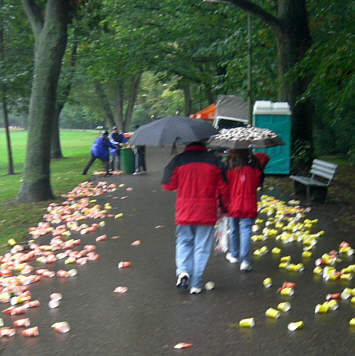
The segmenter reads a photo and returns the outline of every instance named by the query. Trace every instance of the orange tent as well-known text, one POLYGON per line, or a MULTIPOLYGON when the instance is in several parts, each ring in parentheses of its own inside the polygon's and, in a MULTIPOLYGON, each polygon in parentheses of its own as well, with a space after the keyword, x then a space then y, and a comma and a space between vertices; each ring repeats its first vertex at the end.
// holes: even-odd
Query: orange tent
POLYGON ((216 106, 215 104, 211 104, 202 110, 194 114, 191 114, 190 117, 193 118, 212 121, 214 120, 214 118, 216 106))

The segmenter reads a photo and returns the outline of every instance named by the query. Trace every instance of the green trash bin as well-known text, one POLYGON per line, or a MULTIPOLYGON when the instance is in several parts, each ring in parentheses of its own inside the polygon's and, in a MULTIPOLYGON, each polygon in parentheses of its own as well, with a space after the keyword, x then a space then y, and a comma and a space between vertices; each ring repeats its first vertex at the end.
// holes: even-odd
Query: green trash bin
POLYGON ((130 174, 134 173, 135 169, 135 158, 133 150, 130 148, 123 148, 121 149, 120 150, 120 162, 122 171, 126 174, 130 174))

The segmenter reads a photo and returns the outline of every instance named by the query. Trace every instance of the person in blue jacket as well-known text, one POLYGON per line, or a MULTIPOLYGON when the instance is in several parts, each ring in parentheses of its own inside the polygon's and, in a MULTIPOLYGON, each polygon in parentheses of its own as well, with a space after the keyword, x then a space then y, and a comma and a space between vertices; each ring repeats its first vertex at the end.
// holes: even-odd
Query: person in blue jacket
POLYGON ((120 170, 120 148, 122 143, 126 143, 128 141, 127 140, 122 133, 118 132, 118 131, 117 127, 113 127, 111 132, 109 136, 110 142, 116 147, 110 149, 110 170, 114 171, 115 165, 115 160, 117 163, 117 169, 120 170))
POLYGON ((109 170, 109 148, 115 149, 117 147, 113 144, 112 144, 108 138, 108 131, 102 131, 101 135, 95 139, 91 147, 90 152, 91 156, 85 167, 82 172, 83 175, 86 175, 90 167, 96 159, 100 159, 103 163, 105 171, 106 171, 106 175, 110 175, 109 170))

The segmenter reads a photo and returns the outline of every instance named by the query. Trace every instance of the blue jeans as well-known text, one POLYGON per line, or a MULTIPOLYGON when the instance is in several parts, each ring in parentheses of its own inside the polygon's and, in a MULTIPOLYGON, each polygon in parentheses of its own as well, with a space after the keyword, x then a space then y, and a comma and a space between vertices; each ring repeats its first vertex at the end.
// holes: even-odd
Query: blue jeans
POLYGON ((250 244, 251 228, 253 219, 247 218, 229 218, 230 229, 229 238, 229 251, 232 256, 238 258, 241 262, 244 261, 249 262, 248 255, 250 248, 250 244))
POLYGON ((120 170, 120 154, 118 154, 114 153, 116 154, 110 154, 110 168, 111 170, 115 170, 115 165, 117 166, 117 170, 120 170))
POLYGON ((202 277, 210 255, 213 239, 213 226, 199 225, 177 225, 176 230, 176 276, 183 272, 187 272, 190 276, 190 286, 200 288, 202 284, 202 277))

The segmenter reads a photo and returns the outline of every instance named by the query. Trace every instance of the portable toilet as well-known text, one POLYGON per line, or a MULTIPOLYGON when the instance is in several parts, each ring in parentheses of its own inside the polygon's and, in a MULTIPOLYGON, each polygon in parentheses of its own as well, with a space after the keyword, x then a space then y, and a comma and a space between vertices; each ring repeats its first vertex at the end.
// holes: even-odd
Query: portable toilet
POLYGON ((270 160, 267 164, 265 170, 265 174, 281 174, 288 175, 290 172, 290 143, 291 121, 291 112, 289 104, 286 102, 256 101, 253 108, 253 126, 256 127, 269 129, 275 132, 280 138, 283 141, 284 145, 254 150, 256 152, 264 152, 269 156, 270 160))

